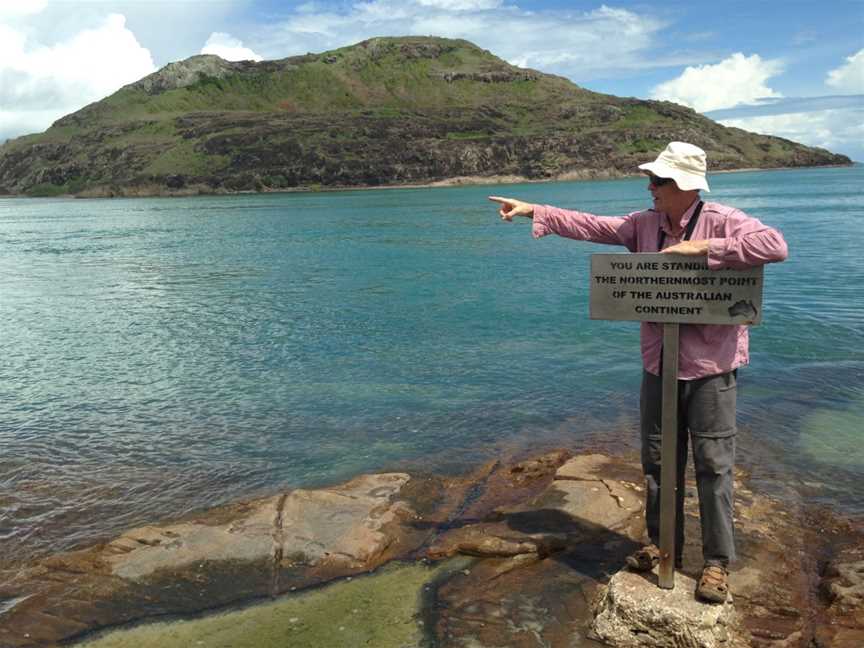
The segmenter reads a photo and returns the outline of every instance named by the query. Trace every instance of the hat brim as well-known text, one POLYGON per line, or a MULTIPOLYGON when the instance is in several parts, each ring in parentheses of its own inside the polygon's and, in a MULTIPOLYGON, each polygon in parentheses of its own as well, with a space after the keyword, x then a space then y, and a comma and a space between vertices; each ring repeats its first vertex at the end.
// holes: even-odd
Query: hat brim
POLYGON ((710 188, 704 175, 696 173, 689 173, 685 171, 668 166, 658 161, 642 164, 638 168, 646 173, 650 173, 660 178, 672 178, 681 191, 700 190, 710 192, 710 188))

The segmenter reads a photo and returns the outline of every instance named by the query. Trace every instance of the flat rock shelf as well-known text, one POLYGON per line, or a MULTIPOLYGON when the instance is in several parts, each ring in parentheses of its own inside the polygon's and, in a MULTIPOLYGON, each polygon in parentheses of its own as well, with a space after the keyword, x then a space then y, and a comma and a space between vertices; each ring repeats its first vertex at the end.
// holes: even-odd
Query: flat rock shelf
POLYGON ((642 474, 633 458, 557 451, 540 456, 487 463, 469 474, 449 477, 398 472, 362 475, 344 484, 315 490, 297 490, 205 511, 183 519, 132 529, 109 542, 45 558, 0 574, 0 646, 11 648, 64 645, 170 647, 204 636, 208 645, 277 646, 290 637, 322 647, 344 645, 345 632, 379 646, 596 646, 694 648, 808 646, 850 648, 864 643, 864 542, 860 527, 827 511, 796 509, 750 491, 739 473, 736 516, 740 558, 731 575, 732 596, 723 606, 698 603, 692 595, 701 568, 696 497, 686 498, 687 539, 684 569, 677 573, 674 591, 657 589, 656 574, 632 574, 623 567, 625 556, 644 540, 642 474))

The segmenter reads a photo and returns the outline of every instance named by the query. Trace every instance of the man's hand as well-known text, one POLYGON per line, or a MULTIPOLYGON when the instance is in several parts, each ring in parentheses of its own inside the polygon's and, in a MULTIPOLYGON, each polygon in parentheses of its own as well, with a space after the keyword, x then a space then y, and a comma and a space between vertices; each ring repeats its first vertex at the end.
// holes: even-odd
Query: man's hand
POLYGON ((488 196, 489 200, 502 204, 498 212, 503 220, 510 222, 514 216, 524 216, 533 219, 534 205, 516 199, 493 196, 488 196))
POLYGON ((686 241, 683 241, 662 250, 661 253, 668 253, 695 256, 707 255, 709 247, 709 242, 706 240, 697 240, 695 241, 690 240, 686 241))

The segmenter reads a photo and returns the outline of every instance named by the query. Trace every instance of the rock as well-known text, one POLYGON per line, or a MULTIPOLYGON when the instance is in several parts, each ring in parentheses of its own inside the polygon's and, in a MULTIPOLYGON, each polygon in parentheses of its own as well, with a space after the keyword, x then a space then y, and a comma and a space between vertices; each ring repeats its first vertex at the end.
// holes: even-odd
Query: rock
POLYGON ((659 590, 654 577, 618 571, 644 532, 640 468, 635 461, 557 451, 510 465, 494 460, 459 478, 399 473, 364 475, 339 486, 314 490, 301 489, 257 500, 226 505, 179 520, 133 529, 104 544, 49 557, 13 572, 0 572, 0 647, 53 646, 97 629, 164 615, 183 615, 323 584, 334 579, 365 573, 397 558, 454 558, 425 591, 420 615, 430 642, 441 648, 463 648, 467 645, 512 647, 585 645, 590 624, 597 637, 619 646, 798 648, 806 641, 815 648, 858 648, 864 639, 864 532, 826 511, 814 517, 801 508, 738 488, 735 511, 739 558, 729 576, 736 607, 703 605, 694 599, 695 582, 686 567, 701 566, 697 502, 686 499, 685 572, 676 574, 676 590, 659 590), (596 622, 589 602, 596 600, 596 622), (818 568, 831 556, 824 573, 818 568))
POLYGON ((864 629, 858 628, 833 628, 819 627, 813 641, 813 648, 861 648, 864 644, 864 629))
POLYGON ((411 477, 403 473, 364 475, 339 486, 317 490, 302 490, 205 512, 190 520, 133 529, 106 544, 49 557, 0 581, 0 647, 47 645, 67 640, 85 632, 154 615, 186 614, 234 602, 269 595, 373 569, 398 554, 420 546, 426 533, 412 527, 413 511, 398 495, 411 477))
POLYGON ((444 71, 432 73, 429 76, 434 79, 442 79, 449 83, 460 80, 477 81, 484 83, 505 83, 517 81, 536 81, 541 75, 533 70, 513 69, 505 70, 492 70, 479 72, 473 71, 469 72, 457 71, 444 71))
POLYGON ((675 573, 675 587, 671 590, 660 589, 653 574, 648 576, 621 570, 612 577, 596 604, 596 614, 592 627, 593 634, 601 640, 619 648, 728 648, 748 645, 738 630, 738 620, 730 600, 724 605, 712 605, 699 602, 694 597, 696 582, 682 573, 675 573))
POLYGON ((539 457, 519 462, 510 469, 510 473, 516 482, 523 482, 543 478, 554 472, 571 457, 571 453, 565 450, 559 450, 554 452, 543 455, 539 457))
POLYGON ((220 525, 209 525, 202 521, 176 524, 161 527, 149 526, 131 530, 107 545, 104 560, 110 565, 111 573, 122 578, 136 580, 152 574, 158 570, 177 568, 203 561, 256 561, 272 559, 275 550, 274 525, 276 521, 281 497, 277 496, 251 503, 248 514, 242 517, 220 525))
MULTIPOLYGON (((472 533, 467 530, 465 534, 469 536, 458 541, 452 548, 452 553, 460 553, 466 555, 485 557, 510 557, 525 554, 538 554, 538 547, 536 543, 522 541, 494 536, 488 536, 476 530, 472 533)), ((435 558, 443 557, 450 553, 440 549, 432 548, 429 553, 430 557, 435 558)))
POLYGON ((375 563, 393 540, 384 530, 385 525, 396 520, 401 511, 407 518, 412 512, 403 502, 391 501, 411 477, 403 472, 380 475, 364 475, 336 488, 319 490, 296 490, 287 496, 283 509, 281 523, 281 555, 283 560, 295 557, 306 564, 316 564, 324 560, 336 565, 354 568, 375 563))
POLYGON ((833 570, 837 576, 830 584, 830 591, 834 605, 849 609, 861 608, 864 603, 864 560, 854 562, 835 564, 833 570))
POLYGON ((583 525, 611 529, 618 528, 641 511, 642 505, 641 498, 616 483, 610 485, 603 481, 581 481, 557 480, 533 503, 538 509, 556 510, 568 515, 583 525))
POLYGON ((175 175, 170 175, 166 176, 165 181, 166 186, 171 189, 182 189, 186 184, 186 179, 184 175, 179 174, 175 175))
POLYGON ((131 85, 151 95, 160 94, 170 90, 189 86, 200 81, 204 78, 220 79, 241 68, 237 65, 223 59, 218 56, 205 54, 193 56, 185 60, 171 63, 131 85))
POLYGON ((586 454, 572 457, 557 470, 555 479, 600 480, 611 480, 619 482, 634 490, 639 491, 644 483, 644 477, 641 467, 638 462, 599 454, 586 454))
POLYGON ((857 533, 851 534, 847 541, 850 545, 841 550, 826 567, 824 577, 819 589, 829 602, 821 623, 816 627, 815 644, 818 648, 858 648, 864 645, 864 537, 858 529, 857 533))
MULTIPOLYGON (((427 552, 428 557, 436 560, 458 554, 486 557, 506 557, 532 553, 542 558, 593 538, 601 544, 612 542, 620 547, 643 534, 642 498, 629 483, 596 477, 603 465, 616 463, 601 455, 585 455, 567 460, 569 453, 553 452, 534 459, 523 461, 508 469, 493 471, 486 479, 488 490, 469 513, 483 512, 482 500, 495 500, 493 491, 504 489, 511 493, 520 493, 509 484, 511 480, 519 487, 537 483, 543 489, 532 493, 526 490, 522 502, 500 506, 472 524, 447 531, 439 537, 427 552)), ((619 460, 616 470, 627 472, 630 468, 622 468, 619 460)))
POLYGON ((363 475, 342 486, 314 491, 296 490, 285 496, 274 497, 252 503, 247 514, 220 525, 211 525, 203 521, 158 527, 150 526, 132 530, 107 545, 105 561, 110 565, 112 574, 129 579, 139 579, 161 569, 177 568, 200 561, 253 561, 279 558, 312 566, 325 559, 350 567, 356 567, 377 558, 390 542, 381 527, 395 519, 396 510, 405 507, 389 501, 410 478, 407 474, 363 475))
POLYGON ((546 531, 574 533, 593 533, 603 529, 614 530, 628 526, 632 527, 625 535, 634 539, 641 536, 644 525, 641 521, 642 495, 637 492, 634 484, 600 477, 604 467, 611 460, 601 455, 582 455, 569 460, 557 470, 554 481, 538 496, 524 505, 510 509, 507 513, 511 515, 533 511, 536 517, 545 511, 549 523, 557 519, 561 528, 551 525, 546 531))
POLYGON ((481 557, 512 557, 529 554, 542 558, 565 548, 567 544, 566 535, 542 534, 531 535, 518 533, 508 528, 506 524, 476 524, 446 534, 427 551, 428 558, 436 560, 458 554, 481 557))
POLYGON ((582 643, 584 619, 591 614, 588 605, 594 593, 594 583, 591 577, 580 570, 570 568, 556 556, 539 561, 532 553, 507 559, 489 558, 474 562, 469 570, 456 572, 434 584, 427 593, 427 600, 422 613, 424 625, 431 633, 429 644, 438 648, 493 647, 522 648, 580 646, 595 645, 582 643))
POLYGON ((581 480, 592 479, 597 480, 603 477, 603 468, 613 462, 608 456, 597 454, 585 454, 571 458, 558 469, 555 475, 556 479, 576 479, 581 480))

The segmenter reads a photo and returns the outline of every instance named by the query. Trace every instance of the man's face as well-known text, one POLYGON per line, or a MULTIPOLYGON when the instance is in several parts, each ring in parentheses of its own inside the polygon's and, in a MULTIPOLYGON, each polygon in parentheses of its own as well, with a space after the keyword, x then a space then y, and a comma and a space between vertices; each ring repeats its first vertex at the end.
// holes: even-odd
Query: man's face
POLYGON ((655 211, 664 213, 668 213, 681 191, 673 180, 669 178, 659 178, 653 175, 649 175, 649 181, 648 188, 652 196, 655 211))

